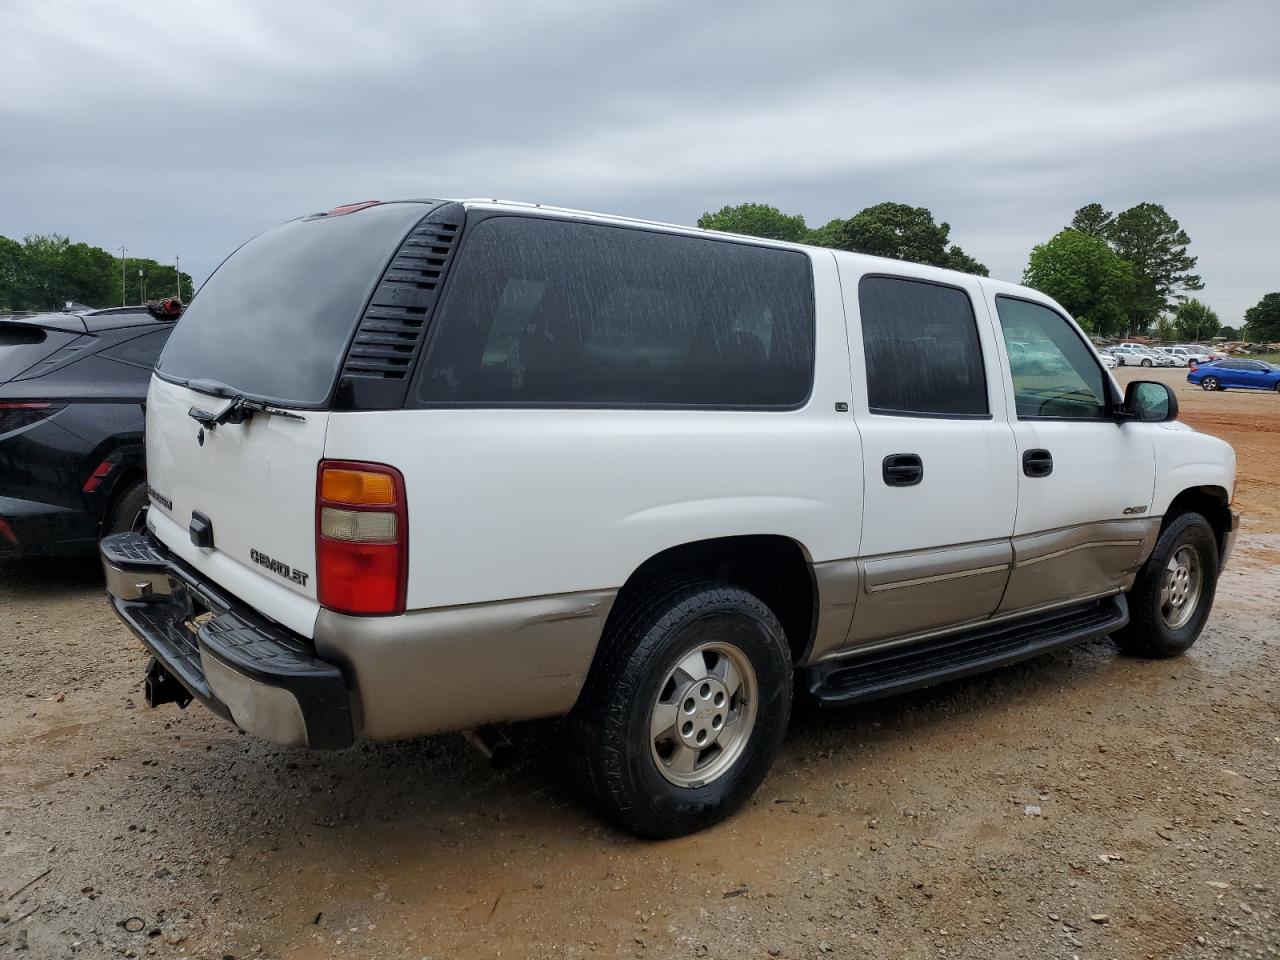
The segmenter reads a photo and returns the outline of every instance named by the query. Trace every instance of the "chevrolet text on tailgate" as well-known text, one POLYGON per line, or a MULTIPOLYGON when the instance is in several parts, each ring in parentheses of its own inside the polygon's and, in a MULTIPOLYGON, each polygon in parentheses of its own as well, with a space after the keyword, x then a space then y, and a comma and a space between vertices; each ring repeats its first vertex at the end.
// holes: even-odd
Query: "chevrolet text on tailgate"
POLYGON ((147 399, 148 529, 104 539, 101 550, 114 609, 153 654, 145 680, 150 704, 197 700, 245 730, 280 744, 340 749, 362 738, 398 738, 562 715, 570 765, 586 796, 623 827, 648 837, 676 836, 721 820, 744 802, 764 778, 784 737, 795 686, 825 706, 848 705, 972 673, 1108 634, 1130 653, 1163 658, 1185 652, 1203 630, 1236 531, 1234 451, 1178 422, 1176 397, 1163 383, 1133 382, 1122 394, 1083 333, 1055 302, 1032 289, 920 265, 668 225, 514 203, 420 201, 356 204, 289 222, 245 243, 216 270, 180 319, 159 360, 147 399))

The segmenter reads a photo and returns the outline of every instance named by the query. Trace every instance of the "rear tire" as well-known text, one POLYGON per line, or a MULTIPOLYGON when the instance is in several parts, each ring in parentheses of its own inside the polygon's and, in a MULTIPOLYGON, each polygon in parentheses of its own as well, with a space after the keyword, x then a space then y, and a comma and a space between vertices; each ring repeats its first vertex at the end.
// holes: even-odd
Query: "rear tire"
POLYGON ((1173 518, 1161 533, 1153 552, 1139 573, 1129 595, 1130 623, 1113 637, 1124 653, 1149 658, 1167 658, 1182 654, 1192 646, 1200 634, 1212 608, 1218 575, 1218 548, 1214 531, 1206 519, 1198 513, 1186 512, 1173 518))
POLYGON ((129 484, 115 499, 104 523, 103 536, 111 534, 139 530, 145 528, 145 513, 149 502, 145 481, 136 481, 129 484))
POLYGON ((670 580, 653 584, 613 612, 577 705, 565 721, 570 766, 582 792, 603 814, 623 828, 644 838, 670 838, 701 830, 728 817, 750 797, 766 775, 781 745, 791 710, 793 677, 790 653, 783 629, 770 609, 753 594, 730 584, 705 581, 670 580))
POLYGON ((1153 363, 1149 358, 1141 360, 1141 366, 1148 368, 1152 367, 1153 363))
POLYGON ((1205 376, 1200 382, 1202 389, 1206 391, 1216 391, 1221 389, 1220 383, 1216 377, 1210 376, 1205 376))

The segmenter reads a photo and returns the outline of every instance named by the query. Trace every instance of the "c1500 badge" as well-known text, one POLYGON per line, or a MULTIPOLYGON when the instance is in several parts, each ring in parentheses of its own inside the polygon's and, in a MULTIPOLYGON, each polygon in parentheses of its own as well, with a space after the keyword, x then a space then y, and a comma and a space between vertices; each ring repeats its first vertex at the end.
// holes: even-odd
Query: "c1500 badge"
POLYGON ((250 556, 253 561, 285 579, 303 586, 307 584, 309 577, 308 573, 292 568, 287 564, 278 561, 255 549, 251 549, 250 556))

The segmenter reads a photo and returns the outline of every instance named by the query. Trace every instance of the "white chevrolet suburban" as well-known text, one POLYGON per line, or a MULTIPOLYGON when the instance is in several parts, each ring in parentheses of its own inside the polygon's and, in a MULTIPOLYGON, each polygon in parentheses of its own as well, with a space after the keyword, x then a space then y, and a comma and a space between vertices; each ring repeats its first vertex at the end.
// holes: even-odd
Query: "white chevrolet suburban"
POLYGON ((1055 302, 1032 289, 932 267, 675 226, 516 203, 418 201, 356 204, 297 219, 246 242, 215 271, 178 323, 158 363, 147 401, 148 529, 104 539, 101 550, 114 609, 152 653, 145 684, 149 703, 199 701, 248 732, 281 744, 340 749, 361 738, 402 738, 562 714, 570 763, 587 796, 620 825, 644 836, 675 836, 723 819, 761 783, 782 742, 796 687, 825 706, 859 703, 1111 634, 1123 650, 1152 657, 1183 653, 1202 631, 1235 533, 1233 449, 1176 421, 1176 398, 1163 383, 1135 382, 1122 395, 1081 330, 1055 302))

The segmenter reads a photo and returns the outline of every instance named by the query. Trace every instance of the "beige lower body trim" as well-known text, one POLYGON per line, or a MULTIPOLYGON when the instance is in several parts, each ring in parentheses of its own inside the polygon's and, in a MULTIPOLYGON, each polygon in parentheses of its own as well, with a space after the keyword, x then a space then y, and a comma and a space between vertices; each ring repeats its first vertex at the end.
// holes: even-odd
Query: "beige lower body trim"
POLYGON ((813 642, 803 663, 815 662, 838 652, 846 642, 855 612, 861 579, 859 561, 855 559, 841 559, 813 564, 814 579, 817 591, 817 614, 813 642))
POLYGON ((1156 543, 1161 517, 1096 522, 1009 539, 995 540, 925 551, 826 562, 814 565, 819 607, 815 641, 805 663, 937 636, 993 619, 1057 607, 1128 590, 1156 543))
POLYGON ((999 612, 1021 611, 1055 602, 1065 597, 1079 597, 1130 589, 1138 571, 1152 550, 1159 531, 1160 517, 1140 519, 1101 521, 1013 538, 1014 564, 999 612))
POLYGON ((996 609, 1008 578, 1013 553, 1008 539, 1002 539, 939 549, 869 558, 860 562, 862 585, 847 644, 854 647, 986 617, 996 609))
POLYGON ((530 719, 565 714, 576 701, 616 595, 612 589, 419 611, 396 617, 350 617, 322 610, 313 635, 319 656, 342 665, 352 683, 358 734, 373 739, 395 739, 472 728, 486 723, 530 719))

